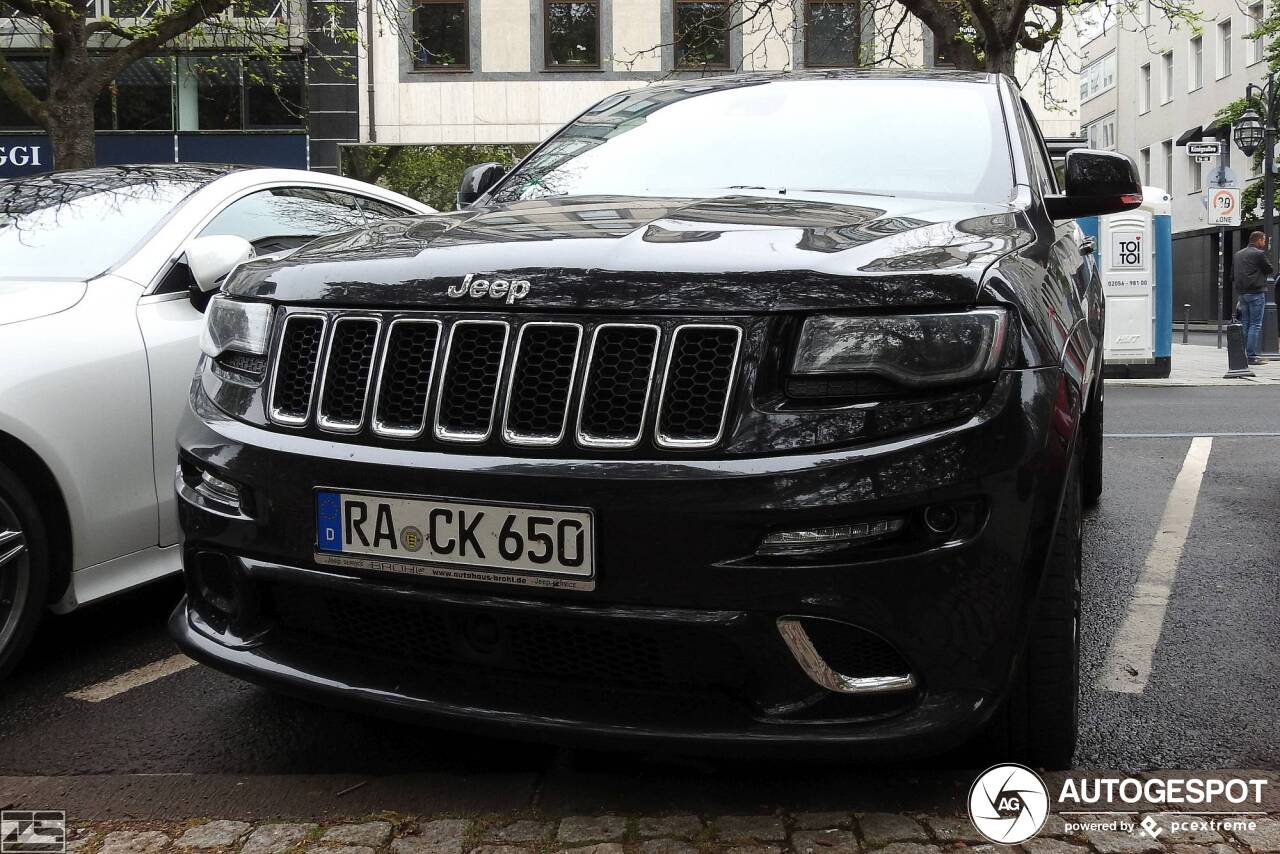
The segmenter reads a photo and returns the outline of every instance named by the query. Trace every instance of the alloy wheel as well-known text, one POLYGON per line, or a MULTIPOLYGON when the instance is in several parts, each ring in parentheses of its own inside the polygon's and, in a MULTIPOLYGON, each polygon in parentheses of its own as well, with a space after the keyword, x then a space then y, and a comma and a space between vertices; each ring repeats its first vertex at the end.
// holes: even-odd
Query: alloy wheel
POLYGON ((15 635, 21 615, 22 603, 26 600, 30 583, 30 559, 26 536, 16 512, 0 497, 0 652, 6 649, 15 635))

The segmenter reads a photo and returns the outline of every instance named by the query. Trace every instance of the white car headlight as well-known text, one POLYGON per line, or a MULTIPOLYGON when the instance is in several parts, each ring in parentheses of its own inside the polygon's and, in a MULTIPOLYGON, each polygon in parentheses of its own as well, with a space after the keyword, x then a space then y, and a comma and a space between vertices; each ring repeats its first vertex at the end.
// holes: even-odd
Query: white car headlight
POLYGON ((217 295, 210 302, 205 312, 206 320, 200 341, 201 350, 211 358, 216 358, 229 351, 250 355, 265 356, 269 342, 273 310, 271 305, 265 303, 245 302, 232 299, 224 295, 217 295))
POLYGON ((795 375, 839 375, 874 374, 909 387, 925 387, 976 381, 993 376, 998 369, 1007 327, 1007 312, 1000 308, 984 308, 971 311, 901 315, 815 316, 807 319, 802 328, 792 368, 795 375))

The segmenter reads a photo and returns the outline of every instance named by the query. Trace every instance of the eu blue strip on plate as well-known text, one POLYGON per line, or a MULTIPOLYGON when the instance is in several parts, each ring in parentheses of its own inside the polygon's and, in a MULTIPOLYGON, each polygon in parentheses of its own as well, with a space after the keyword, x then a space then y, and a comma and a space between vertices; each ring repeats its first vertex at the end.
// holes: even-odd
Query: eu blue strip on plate
POLYGON ((316 493, 317 511, 317 543, 320 550, 341 551, 342 546, 341 535, 341 502, 339 494, 335 492, 323 491, 316 493))

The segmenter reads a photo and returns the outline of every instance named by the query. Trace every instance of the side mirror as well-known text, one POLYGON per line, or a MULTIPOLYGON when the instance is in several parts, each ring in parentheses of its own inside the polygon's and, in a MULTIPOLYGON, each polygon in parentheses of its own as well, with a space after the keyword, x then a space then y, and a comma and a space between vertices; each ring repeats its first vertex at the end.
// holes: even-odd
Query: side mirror
POLYGON ((1072 149, 1065 156, 1065 193, 1045 197, 1047 211, 1053 220, 1060 220, 1116 213, 1138 207, 1143 202, 1142 188, 1135 164, 1125 155, 1115 152, 1086 149, 1072 149))
POLYGON ((246 239, 232 235, 211 235, 196 238, 187 244, 184 251, 184 260, 199 291, 206 294, 216 291, 224 279, 236 266, 254 257, 254 248, 246 239))
POLYGON ((496 185, 506 173, 506 168, 499 163, 493 162, 488 162, 471 166, 464 171, 456 197, 456 209, 461 210, 468 207, 496 185))

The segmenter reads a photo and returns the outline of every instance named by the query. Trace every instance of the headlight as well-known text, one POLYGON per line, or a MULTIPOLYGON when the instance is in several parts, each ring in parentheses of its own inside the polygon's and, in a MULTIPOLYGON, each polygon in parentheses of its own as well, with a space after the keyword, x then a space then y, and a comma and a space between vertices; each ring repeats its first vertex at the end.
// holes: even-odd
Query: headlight
POLYGON ((1007 313, 997 307, 963 312, 876 316, 816 316, 808 318, 803 325, 792 368, 793 373, 802 375, 875 374, 909 387, 924 387, 975 381, 993 376, 999 365, 1007 324, 1007 313))
POLYGON ((238 301, 219 294, 211 300, 206 310, 206 320, 201 339, 201 350, 211 358, 216 358, 229 351, 256 356, 266 356, 271 328, 272 308, 269 304, 238 301))

